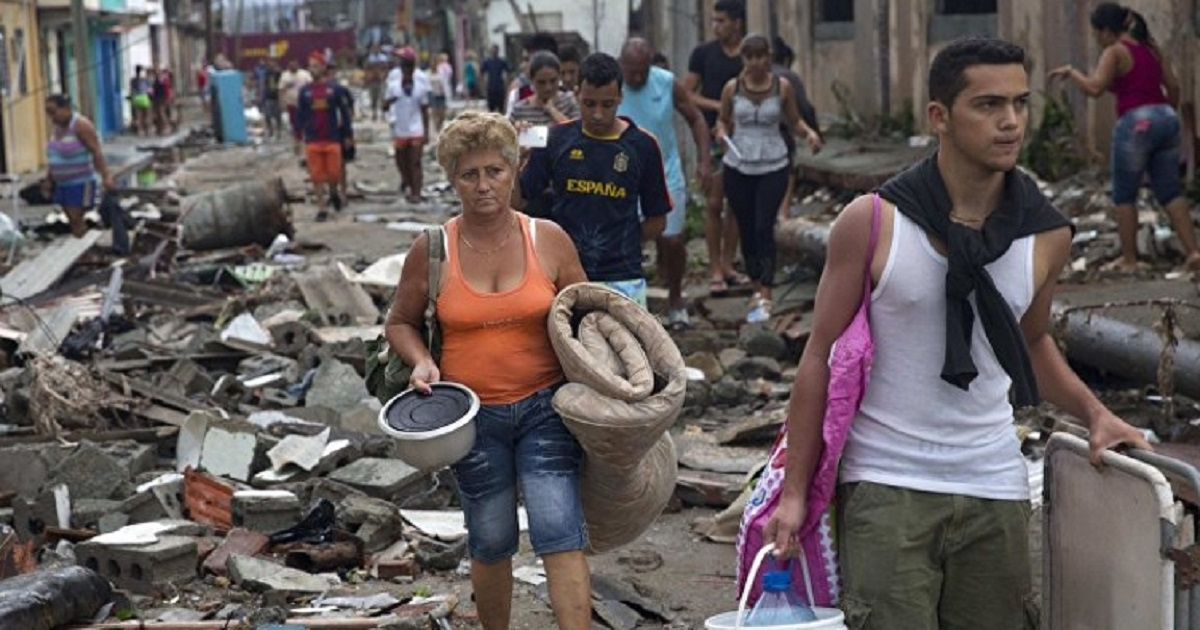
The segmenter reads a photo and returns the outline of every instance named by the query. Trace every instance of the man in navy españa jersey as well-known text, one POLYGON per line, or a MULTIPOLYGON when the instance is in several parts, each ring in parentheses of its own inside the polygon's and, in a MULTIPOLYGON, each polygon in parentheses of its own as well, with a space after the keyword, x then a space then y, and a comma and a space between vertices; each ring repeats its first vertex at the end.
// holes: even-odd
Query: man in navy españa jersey
MULTIPOLYGON (((646 305, 646 282, 642 269, 642 241, 656 239, 662 232, 672 206, 666 184, 662 154, 655 138, 628 119, 615 114, 621 102, 622 76, 617 59, 600 52, 585 57, 580 69, 579 99, 581 118, 551 127, 547 147, 533 150, 520 176, 519 191, 542 191, 548 186, 554 191, 551 217, 572 237, 589 280, 607 285, 642 304, 646 305)), ((515 206, 523 208, 523 200, 516 199, 515 206)))

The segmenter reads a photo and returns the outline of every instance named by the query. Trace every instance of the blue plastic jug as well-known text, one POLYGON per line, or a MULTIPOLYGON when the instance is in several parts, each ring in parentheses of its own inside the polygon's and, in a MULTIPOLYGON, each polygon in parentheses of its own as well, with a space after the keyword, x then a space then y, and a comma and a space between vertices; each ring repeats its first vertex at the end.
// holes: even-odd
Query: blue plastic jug
POLYGON ((763 593, 754 607, 747 615, 743 623, 744 627, 784 626, 816 621, 817 619, 811 608, 803 603, 791 588, 791 572, 785 569, 765 572, 762 579, 763 593))

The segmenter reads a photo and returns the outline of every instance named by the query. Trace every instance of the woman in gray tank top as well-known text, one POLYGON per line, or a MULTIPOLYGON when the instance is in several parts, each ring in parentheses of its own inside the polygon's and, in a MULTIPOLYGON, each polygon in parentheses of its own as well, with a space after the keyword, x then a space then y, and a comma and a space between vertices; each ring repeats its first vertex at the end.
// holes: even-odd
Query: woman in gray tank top
POLYGON ((774 76, 771 70, 769 41, 763 35, 751 34, 744 38, 741 47, 743 70, 738 77, 728 82, 723 90, 716 135, 726 148, 723 160, 725 195, 738 222, 744 262, 755 289, 746 321, 759 322, 769 320, 776 253, 773 234, 777 213, 788 184, 789 151, 779 125, 786 120, 815 153, 821 146, 819 135, 802 121, 792 88, 785 78, 774 76))

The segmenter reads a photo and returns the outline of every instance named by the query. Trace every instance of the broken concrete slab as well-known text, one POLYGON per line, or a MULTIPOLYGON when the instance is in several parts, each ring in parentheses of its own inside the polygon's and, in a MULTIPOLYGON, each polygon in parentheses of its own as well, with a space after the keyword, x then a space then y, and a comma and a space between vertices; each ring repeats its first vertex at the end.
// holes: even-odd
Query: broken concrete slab
POLYGON ((48 356, 57 353, 61 341, 67 337, 79 318, 79 310, 74 304, 64 304, 53 311, 50 316, 45 318, 27 334, 18 347, 17 354, 23 356, 37 355, 42 356, 48 356))
POLYGON ((765 459, 766 453, 762 447, 738 447, 717 445, 713 441, 713 436, 706 434, 699 435, 686 433, 675 437, 675 441, 679 464, 692 470, 744 474, 755 468, 765 459))
POLYGON ((363 401, 372 398, 363 378, 352 366, 333 359, 326 359, 318 367, 310 387, 305 397, 305 407, 323 406, 341 413, 355 408, 363 401))
POLYGON ((27 496, 36 493, 49 476, 51 471, 70 454, 70 450, 56 443, 36 443, 34 444, 19 444, 0 448, 0 488, 27 496))
POLYGON ((63 483, 70 487, 72 499, 117 499, 122 500, 133 493, 132 477, 128 467, 96 444, 89 441, 82 441, 77 448, 51 471, 48 479, 48 483, 63 483))
POLYGON ((259 439, 257 427, 247 422, 221 419, 216 421, 210 420, 204 437, 200 461, 200 468, 210 473, 244 482, 248 482, 261 467, 258 462, 265 460, 264 450, 259 439))
POLYGON ((233 494, 231 506, 233 525, 268 534, 284 530, 297 524, 302 519, 302 509, 299 499, 291 492, 283 490, 240 490, 233 494))
POLYGON ((285 594, 303 594, 322 593, 328 591, 333 585, 325 578, 260 559, 240 554, 229 555, 226 566, 230 579, 241 588, 254 592, 272 591, 285 594))
POLYGON ((715 433, 715 443, 725 445, 754 444, 771 443, 786 420, 786 409, 779 409, 773 412, 757 413, 739 422, 726 426, 715 433))
POLYGON ((366 435, 375 435, 382 436, 386 435, 379 425, 378 416, 382 406, 378 399, 373 397, 361 401, 353 407, 345 411, 341 415, 339 422, 342 429, 366 435))
POLYGON ((393 498, 407 487, 418 482, 427 475, 399 460, 379 458, 363 458, 335 471, 328 476, 330 480, 340 482, 360 490, 373 497, 389 500, 393 498))
POLYGON ((101 518, 107 514, 120 512, 123 502, 115 500, 82 498, 73 500, 71 504, 71 528, 98 530, 101 518))
POLYGON ((724 508, 736 500, 746 484, 746 475, 734 473, 721 473, 690 470, 681 468, 676 480, 675 494, 685 506, 716 508, 724 508))
POLYGON ((294 274, 294 278, 309 308, 316 311, 322 323, 329 326, 372 325, 377 324, 380 314, 369 294, 359 285, 348 281, 335 266, 326 266, 303 273, 294 274))
POLYGON ((294 465, 306 471, 312 471, 320 462, 329 438, 331 429, 327 428, 316 435, 311 436, 294 434, 285 436, 278 444, 268 451, 267 455, 271 462, 271 470, 278 471, 289 465, 294 465))
POLYGON ((19 537, 24 540, 40 539, 47 527, 69 528, 71 520, 71 498, 69 489, 64 483, 48 487, 31 498, 19 496, 13 501, 13 525, 19 537))
POLYGON ((399 509, 390 501, 359 495, 348 495, 340 501, 335 502, 338 528, 352 532, 363 541, 366 550, 374 552, 387 548, 403 535, 403 524, 399 509))

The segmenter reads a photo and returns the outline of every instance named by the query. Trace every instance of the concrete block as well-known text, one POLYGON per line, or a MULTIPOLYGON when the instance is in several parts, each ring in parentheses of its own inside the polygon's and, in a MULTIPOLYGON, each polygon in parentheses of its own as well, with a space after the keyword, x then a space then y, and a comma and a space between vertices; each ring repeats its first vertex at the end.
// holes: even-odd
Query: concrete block
POLYGON ((32 496, 36 494, 49 476, 51 471, 69 454, 69 450, 55 443, 19 444, 0 449, 0 489, 16 492, 21 495, 32 496))
POLYGON ((298 523, 302 517, 302 508, 299 500, 293 493, 281 490, 245 490, 234 492, 232 500, 232 522, 234 526, 241 527, 255 531, 269 534, 289 528, 298 523))
POLYGON ((105 499, 79 499, 72 501, 71 509, 71 526, 75 528, 97 530, 101 519, 105 514, 120 513, 123 502, 105 499))
POLYGON ((21 540, 28 541, 38 539, 44 534, 45 528, 50 526, 63 527, 70 527, 70 490, 66 485, 58 484, 32 497, 17 497, 13 503, 13 526, 21 540))
POLYGON ((103 515, 98 521, 97 530, 102 534, 108 534, 119 530, 130 523, 130 518, 127 514, 120 512, 114 512, 103 515))
POLYGON ((49 475, 49 483, 64 483, 71 489, 71 497, 76 500, 86 498, 123 500, 133 492, 132 477, 126 463, 113 456, 95 444, 85 440, 80 443, 77 449, 56 466, 49 475))
POLYGON ((325 359, 314 374, 313 382, 305 395, 305 405, 309 407, 320 406, 327 407, 340 413, 352 409, 362 401, 372 397, 365 385, 364 379, 352 366, 333 359, 325 359))
POLYGON ((399 510, 394 504, 384 500, 360 495, 351 495, 336 503, 337 525, 339 529, 352 532, 362 540, 367 551, 376 552, 386 548, 402 537, 403 531, 403 524, 399 510))
POLYGON ((180 514, 170 514, 154 493, 148 491, 134 494, 124 501, 119 510, 127 515, 130 523, 141 523, 155 521, 168 518, 178 518, 180 514))
POLYGON ((261 533, 243 528, 233 528, 226 536, 213 552, 204 559, 202 567, 206 572, 217 575, 227 575, 226 564, 231 555, 256 556, 269 546, 270 542, 269 537, 261 533))
POLYGON ((126 468, 131 479, 146 472, 154 470, 157 466, 157 453, 154 445, 140 443, 132 440, 123 440, 119 441, 105 442, 96 444, 100 449, 123 464, 126 468))
POLYGON ((362 458, 330 474, 329 479, 340 482, 360 490, 371 496, 383 499, 391 499, 410 485, 418 482, 427 475, 397 459, 371 458, 362 458))
POLYGON ((118 587, 143 594, 156 594, 168 583, 189 580, 197 576, 198 552, 196 541, 191 537, 163 535, 151 544, 138 546, 130 545, 111 545, 88 540, 75 547, 76 563, 99 573, 118 587))
POLYGON ((255 472, 262 468, 261 462, 265 461, 258 437, 258 429, 254 425, 244 422, 222 420, 214 422, 210 419, 203 441, 202 451, 200 457, 200 468, 211 474, 246 482, 250 480, 255 472))
POLYGON ((322 593, 331 587, 330 583, 323 578, 271 562, 248 556, 234 554, 228 558, 226 565, 230 579, 245 590, 257 592, 270 591, 287 594, 322 593))
POLYGON ((206 395, 213 389, 214 381, 205 369, 193 361, 186 359, 181 359, 173 364, 168 371, 162 374, 158 380, 161 388, 166 392, 186 397, 197 395, 206 395))

